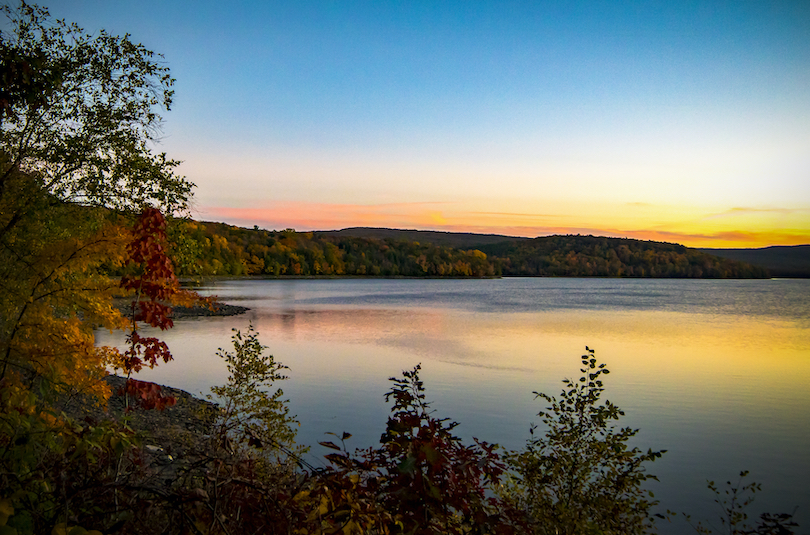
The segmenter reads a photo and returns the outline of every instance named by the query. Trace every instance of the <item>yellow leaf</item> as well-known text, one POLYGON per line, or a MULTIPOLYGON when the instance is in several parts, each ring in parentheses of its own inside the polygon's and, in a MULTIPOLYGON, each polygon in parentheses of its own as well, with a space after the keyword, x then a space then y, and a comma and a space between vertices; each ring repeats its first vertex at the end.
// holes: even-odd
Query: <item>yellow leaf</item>
POLYGON ((15 513, 11 503, 8 499, 4 499, 0 501, 0 513, 7 516, 11 516, 15 513))

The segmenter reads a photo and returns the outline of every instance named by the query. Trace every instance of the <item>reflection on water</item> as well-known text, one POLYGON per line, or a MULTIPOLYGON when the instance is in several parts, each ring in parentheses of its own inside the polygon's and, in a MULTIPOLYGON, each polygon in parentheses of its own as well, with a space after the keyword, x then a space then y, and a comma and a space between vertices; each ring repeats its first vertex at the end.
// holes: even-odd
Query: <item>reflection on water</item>
MULTIPOLYGON (((810 356, 810 280, 718 281, 588 279, 505 279, 497 280, 327 280, 222 282, 201 291, 252 308, 246 315, 232 318, 198 318, 178 321, 174 330, 163 334, 177 360, 142 375, 146 378, 200 393, 225 380, 226 368, 215 355, 216 347, 229 347, 232 327, 244 329, 252 321, 272 354, 291 369, 283 388, 302 424, 299 439, 313 445, 328 431, 350 431, 358 448, 378 441, 388 411, 383 401, 390 377, 421 362, 428 393, 440 415, 461 421, 458 432, 518 449, 524 441, 540 407, 531 392, 558 393, 561 379, 576 374, 584 345, 597 348, 597 356, 609 366, 606 397, 626 410, 625 424, 641 428, 637 445, 670 451, 650 468, 663 482, 652 487, 665 506, 701 518, 713 514, 712 496, 705 489, 705 479, 724 481, 746 468, 766 487, 756 504, 770 510, 789 511, 799 505, 798 519, 808 524, 810 504, 810 393, 802 376, 810 356)), ((662 526, 664 532, 680 532, 684 525, 662 526)), ((98 343, 114 343, 115 339, 101 332, 98 343)))

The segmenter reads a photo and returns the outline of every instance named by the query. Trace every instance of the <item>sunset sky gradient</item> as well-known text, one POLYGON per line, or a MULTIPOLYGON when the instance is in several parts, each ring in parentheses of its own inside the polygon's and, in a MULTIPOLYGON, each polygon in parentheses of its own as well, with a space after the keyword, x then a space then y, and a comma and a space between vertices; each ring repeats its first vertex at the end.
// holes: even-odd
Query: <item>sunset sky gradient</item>
POLYGON ((524 236, 577 233, 652 239, 705 247, 748 247, 810 243, 810 1, 557 2, 336 2, 243 2, 128 0, 55 0, 47 4, 53 16, 77 22, 89 32, 130 33, 135 40, 162 54, 177 80, 175 105, 165 116, 164 137, 159 149, 184 162, 180 171, 196 184, 194 218, 272 229, 322 230, 366 226, 493 233, 524 236))

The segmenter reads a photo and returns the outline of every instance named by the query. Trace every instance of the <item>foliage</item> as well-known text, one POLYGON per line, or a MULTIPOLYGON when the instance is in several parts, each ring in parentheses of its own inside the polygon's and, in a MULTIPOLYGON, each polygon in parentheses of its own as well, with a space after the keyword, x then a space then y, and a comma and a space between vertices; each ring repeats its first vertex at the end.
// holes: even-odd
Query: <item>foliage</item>
MULTIPOLYGON (((124 329, 133 325, 113 305, 113 298, 123 290, 107 274, 122 267, 128 256, 134 256, 129 216, 107 208, 141 209, 152 203, 170 210, 185 207, 192 185, 172 172, 176 163, 151 150, 161 120, 156 109, 171 102, 171 79, 149 51, 125 37, 83 35, 77 26, 49 20, 47 10, 21 2, 18 8, 0 7, 9 20, 0 35, 1 86, 0 92, 0 322, 0 503, 8 505, 6 524, 20 533, 42 533, 94 524, 100 510, 119 512, 124 500, 118 485, 126 484, 126 473, 140 478, 131 432, 111 424, 75 423, 59 411, 57 403, 79 393, 91 404, 104 402, 111 392, 102 380, 108 366, 121 365, 121 355, 110 348, 95 348, 93 328, 124 329)), ((166 311, 153 304, 137 308, 145 321, 166 321, 166 311)), ((142 280, 166 278, 149 259, 142 280)), ((134 383, 132 391, 154 398, 151 386, 144 390, 134 383)), ((134 238, 143 237, 148 230, 136 228, 134 238)), ((155 219, 163 217, 147 208, 144 213, 155 219)))
MULTIPOLYGON (((716 495, 715 502, 721 507, 720 524, 719 529, 709 522, 705 525, 701 522, 693 526, 694 530, 701 535, 723 534, 736 535, 789 535, 794 533, 793 528, 799 525, 793 521, 793 513, 782 513, 778 514, 766 513, 761 514, 759 522, 753 527, 748 522, 747 508, 754 500, 755 493, 761 490, 761 485, 755 482, 743 484, 743 480, 748 476, 748 471, 741 471, 736 485, 727 480, 725 490, 721 493, 717 485, 712 481, 708 481, 708 488, 716 495)), ((685 515, 688 522, 692 519, 689 515, 685 515)))
POLYGON ((461 250, 449 246, 391 238, 356 237, 323 233, 299 233, 292 230, 274 231, 241 228, 220 223, 179 220, 172 226, 172 257, 185 276, 217 275, 314 276, 332 276, 483 277, 500 275, 515 276, 563 276, 745 278, 767 276, 765 270, 740 262, 723 259, 676 244, 587 236, 554 236, 484 245, 472 250, 461 250))
POLYGON ((133 238, 127 246, 127 272, 121 278, 120 287, 134 295, 129 311, 129 332, 127 338, 129 347, 122 356, 114 347, 107 350, 114 358, 112 368, 123 370, 127 378, 125 390, 128 396, 133 396, 143 407, 162 409, 175 403, 174 398, 161 396, 159 388, 155 385, 131 379, 132 373, 140 371, 145 365, 152 369, 161 360, 168 362, 173 359, 167 345, 156 337, 142 337, 137 330, 139 322, 164 330, 173 327, 170 303, 187 305, 205 301, 195 294, 181 289, 170 259, 166 253, 166 220, 160 211, 154 208, 145 208, 138 217, 132 231, 133 238))
POLYGON ((498 522, 496 499, 486 497, 486 488, 497 483, 506 468, 494 451, 498 446, 475 440, 475 446, 466 446, 451 432, 458 424, 434 416, 425 397, 423 384, 418 375, 420 365, 410 371, 405 371, 402 378, 391 378, 393 385, 386 397, 387 402, 393 399, 392 414, 388 420, 386 431, 380 439, 381 447, 368 455, 369 460, 381 468, 380 490, 383 494, 383 503, 387 510, 398 512, 397 521, 403 524, 405 532, 420 531, 440 533, 486 532, 498 522))
MULTIPOLYGON (((356 458, 339 454, 331 454, 327 456, 339 469, 357 474, 361 491, 375 497, 374 503, 389 515, 383 525, 391 532, 416 533, 482 533, 509 532, 509 528, 502 521, 500 505, 494 497, 487 497, 487 490, 498 483, 506 467, 495 452, 497 446, 475 440, 475 445, 466 446, 451 432, 458 424, 434 416, 426 397, 423 383, 419 377, 420 365, 403 373, 402 378, 391 378, 393 385, 384 398, 393 403, 385 431, 380 440, 380 447, 359 452, 356 458)), ((321 442, 325 446, 338 449, 333 442, 321 442)))
POLYGON ((149 204, 157 204, 169 211, 184 208, 193 185, 172 172, 179 163, 151 150, 151 145, 157 140, 161 118, 158 112, 160 107, 169 108, 173 94, 173 79, 152 51, 132 42, 128 36, 112 36, 102 30, 97 36, 86 35, 77 25, 50 19, 47 9, 21 2, 16 10, 8 5, 1 7, 9 20, 9 31, 0 34, 0 59, 3 73, 1 153, 5 156, 0 171, 0 193, 2 197, 11 173, 21 171, 35 177, 43 192, 64 200, 118 208, 140 209, 149 204))
MULTIPOLYGON (((145 210, 127 251, 131 261, 144 264, 146 273, 124 280, 124 288, 140 280, 132 309, 139 311, 128 322, 111 304, 111 296, 120 286, 98 272, 110 259, 110 251, 126 257, 122 230, 103 212, 91 212, 63 203, 46 206, 45 213, 54 217, 44 223, 25 218, 7 233, 0 252, 7 260, 3 307, 17 316, 4 324, 4 360, 0 409, 0 499, 6 499, 17 512, 8 521, 21 533, 41 533, 59 524, 66 526, 81 516, 81 525, 112 521, 109 515, 99 517, 94 511, 125 499, 117 494, 110 496, 108 491, 146 476, 137 466, 132 432, 109 424, 78 425, 59 412, 55 403, 81 392, 87 400, 104 400, 110 391, 102 380, 106 366, 121 366, 132 372, 144 364, 153 366, 158 357, 153 348, 163 342, 137 337, 137 321, 170 326, 167 306, 139 307, 140 295, 170 300, 180 293, 170 282, 176 283, 166 256, 147 238, 154 232, 145 221, 162 222, 160 212, 145 210), (95 348, 92 329, 97 325, 112 328, 131 328, 132 348, 123 356, 113 348, 95 348), (143 361, 134 349, 136 341, 138 350, 145 348, 143 361)), ((124 390, 146 408, 162 408, 173 404, 174 399, 162 396, 158 385, 129 379, 124 390)), ((137 492, 129 497, 139 501, 137 492)))
POLYGON ((173 240, 172 256, 182 268, 181 273, 189 276, 212 275, 328 276, 484 277, 496 274, 485 255, 477 250, 464 251, 445 246, 391 239, 386 240, 328 236, 315 233, 299 233, 289 229, 279 232, 235 227, 226 224, 178 220, 171 232, 173 240))
POLYGON ((62 384, 106 396, 109 392, 97 381, 116 354, 93 347, 92 327, 121 328, 126 324, 111 302, 117 287, 105 274, 122 266, 127 238, 125 218, 107 210, 91 209, 87 205, 142 209, 149 201, 173 210, 186 205, 192 185, 171 172, 176 163, 150 151, 161 121, 157 108, 171 104, 172 82, 167 69, 154 59, 154 54, 125 37, 84 35, 75 24, 49 20, 48 10, 21 2, 16 10, 5 4, 1 9, 10 21, 0 36, 0 53, 4 83, 0 140, 0 253, 2 282, 0 302, 0 378, 19 381, 44 381, 59 391, 62 384))
POLYGON ((20 534, 47 533, 60 525, 80 525, 97 526, 102 522, 117 522, 118 510, 103 507, 118 501, 113 483, 127 484, 121 468, 123 458, 130 458, 136 441, 131 431, 119 429, 109 423, 81 426, 64 418, 53 407, 44 407, 33 391, 5 379, 0 384, 0 499, 7 508, 0 517, 0 525, 6 525, 20 534))
POLYGON ((260 450, 266 454, 301 454, 300 450, 293 452, 297 421, 291 416, 282 390, 278 388, 271 392, 275 382, 288 378, 281 372, 288 367, 275 362, 273 356, 264 354, 265 347, 258 341, 258 334, 250 324, 246 335, 234 328, 233 342, 234 352, 219 350, 218 355, 225 360, 229 374, 228 384, 211 388, 222 407, 217 425, 219 438, 233 444, 243 443, 253 450, 260 450), (230 440, 236 437, 243 439, 235 442, 230 440))
POLYGON ((0 198, 0 224, 9 224, 14 208, 6 212, 5 206, 23 203, 37 215, 18 219, 0 238, 0 378, 33 387, 35 379, 41 388, 57 392, 69 386, 106 395, 105 388, 98 382, 108 362, 110 356, 94 347, 92 329, 94 325, 117 330, 125 325, 120 313, 110 305, 117 285, 104 274, 109 265, 121 265, 124 255, 125 231, 103 212, 84 210, 70 204, 50 202, 27 174, 13 173, 15 187, 0 198), (12 195, 17 188, 30 194, 25 199, 12 195))
POLYGON ((652 499, 652 493, 642 490, 644 481, 658 478, 645 472, 644 464, 661 457, 664 451, 643 451, 628 446, 628 442, 639 431, 626 427, 617 429, 613 423, 625 413, 609 401, 599 402, 603 391, 602 375, 609 373, 604 364, 598 364, 593 350, 586 348, 588 353, 582 356, 581 377, 576 381, 566 379, 559 399, 543 393, 534 394, 550 404, 540 415, 547 430, 542 436, 534 436, 534 428, 525 450, 512 453, 507 460, 518 476, 502 492, 503 498, 523 513, 534 534, 579 534, 583 533, 622 534, 644 533, 653 524, 650 509, 658 503, 652 499))
POLYGON ((760 278, 768 276, 766 270, 746 263, 722 258, 676 244, 629 239, 586 236, 563 236, 559 235, 481 246, 481 250, 487 254, 505 276, 567 276, 638 277, 719 278, 760 278))
MULTIPOLYGON (((506 510, 492 494, 492 485, 497 484, 505 468, 495 450, 497 446, 476 440, 474 446, 466 446, 451 432, 458 424, 434 416, 427 401, 418 366, 411 371, 404 371, 402 378, 391 378, 393 385, 385 399, 394 403, 379 447, 350 453, 332 441, 324 441, 319 444, 337 451, 326 455, 332 466, 314 472, 306 487, 296 495, 295 502, 307 512, 308 527, 303 527, 295 533, 410 533, 414 534, 509 533, 515 532, 506 515, 506 510)), ((340 435, 341 443, 352 436, 347 432, 340 435)))

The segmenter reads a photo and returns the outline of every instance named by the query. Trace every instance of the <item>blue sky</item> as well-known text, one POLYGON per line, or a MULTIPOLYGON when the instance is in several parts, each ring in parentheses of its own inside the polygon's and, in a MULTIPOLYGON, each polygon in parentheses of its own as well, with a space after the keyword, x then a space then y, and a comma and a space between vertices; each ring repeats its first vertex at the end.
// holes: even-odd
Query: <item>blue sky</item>
POLYGON ((162 54, 177 81, 175 104, 166 119, 161 149, 184 162, 182 172, 197 184, 195 217, 250 226, 307 230, 364 225, 499 233, 531 236, 564 231, 661 239, 702 246, 745 246, 810 242, 810 2, 209 2, 105 1, 59 0, 46 4, 54 16, 77 22, 89 32, 131 33, 133 39, 162 54))

